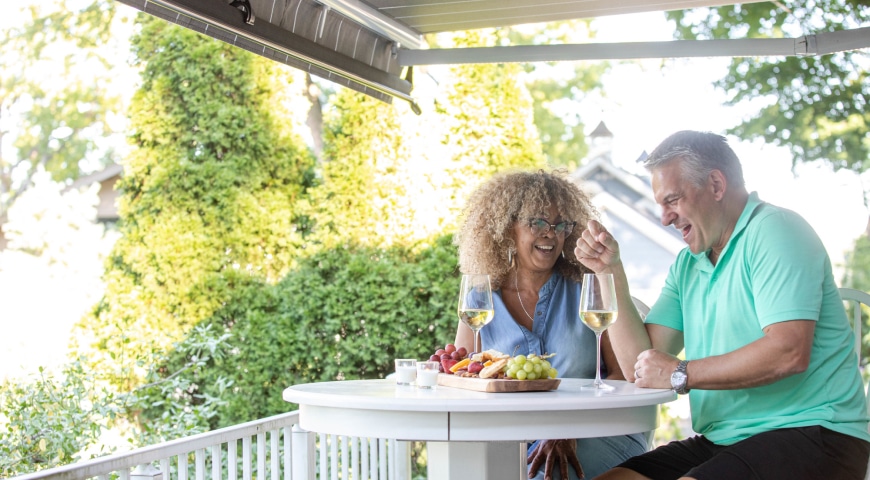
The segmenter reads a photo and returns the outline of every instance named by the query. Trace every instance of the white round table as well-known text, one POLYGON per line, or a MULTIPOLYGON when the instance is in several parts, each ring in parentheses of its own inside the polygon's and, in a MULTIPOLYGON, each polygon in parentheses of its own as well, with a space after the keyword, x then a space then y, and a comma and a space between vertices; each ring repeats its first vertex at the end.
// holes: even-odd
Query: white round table
POLYGON ((672 390, 638 388, 630 382, 607 380, 617 389, 608 393, 581 390, 580 386, 591 381, 583 379, 562 379, 557 390, 544 392, 489 393, 440 386, 431 391, 409 386, 397 386, 392 379, 325 382, 295 385, 283 390, 283 400, 299 404, 301 429, 338 435, 429 441, 430 480, 442 478, 477 478, 484 479, 525 478, 525 454, 518 442, 543 439, 599 437, 650 431, 656 428, 658 405, 675 400, 677 396, 672 390))

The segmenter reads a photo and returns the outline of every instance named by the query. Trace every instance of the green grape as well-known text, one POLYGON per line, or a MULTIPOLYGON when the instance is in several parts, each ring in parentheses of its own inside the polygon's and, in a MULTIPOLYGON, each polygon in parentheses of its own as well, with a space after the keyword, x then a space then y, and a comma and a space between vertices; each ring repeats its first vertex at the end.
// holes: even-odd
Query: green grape
POLYGON ((525 380, 527 377, 527 372, 523 369, 516 371, 516 379, 519 380, 525 380))
POLYGON ((549 378, 556 378, 558 374, 558 373, 556 369, 551 367, 550 369, 549 367, 548 374, 549 378))
POLYGON ((506 374, 512 378, 516 378, 516 373, 522 368, 516 365, 513 365, 509 367, 506 374))
POLYGON ((526 356, 522 355, 518 355, 515 357, 513 357, 514 363, 521 366, 525 364, 527 359, 526 356))
POLYGON ((527 375, 526 379, 529 380, 534 380, 538 378, 538 375, 534 372, 529 372, 527 375))
POLYGON ((539 364, 535 364, 533 368, 536 375, 540 375, 541 374, 543 370, 541 365, 539 364))
POLYGON ((543 368, 548 370, 548 369, 552 368, 552 366, 549 361, 545 360, 542 361, 542 366, 543 368))
POLYGON ((523 370, 528 373, 530 373, 534 371, 534 364, 528 362, 523 365, 523 370))

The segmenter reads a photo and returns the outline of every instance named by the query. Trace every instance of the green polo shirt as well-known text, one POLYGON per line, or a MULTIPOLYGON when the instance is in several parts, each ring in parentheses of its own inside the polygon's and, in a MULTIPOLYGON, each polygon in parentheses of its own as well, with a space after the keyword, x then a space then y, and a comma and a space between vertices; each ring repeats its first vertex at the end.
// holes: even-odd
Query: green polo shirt
POLYGON ((762 337, 764 328, 774 323, 793 320, 815 320, 816 324, 809 367, 806 371, 765 386, 735 390, 690 390, 690 401, 693 429, 716 444, 729 445, 759 433, 775 429, 816 425, 870 441, 863 388, 853 348, 853 335, 834 280, 830 260, 822 243, 809 224, 796 213, 760 201, 756 193, 752 193, 716 266, 711 263, 706 252, 695 255, 687 248, 682 251, 671 268, 661 294, 645 321, 683 331, 687 360, 698 359, 732 352, 762 337))

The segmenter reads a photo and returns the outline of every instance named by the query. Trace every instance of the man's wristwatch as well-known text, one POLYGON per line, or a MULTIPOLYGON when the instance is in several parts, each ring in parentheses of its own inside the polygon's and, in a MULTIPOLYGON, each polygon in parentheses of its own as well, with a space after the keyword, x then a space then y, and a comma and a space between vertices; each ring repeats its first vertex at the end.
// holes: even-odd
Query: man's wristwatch
POLYGON ((688 360, 681 360, 671 376, 671 381, 672 389, 678 394, 686 394, 690 391, 687 387, 687 368, 688 360))

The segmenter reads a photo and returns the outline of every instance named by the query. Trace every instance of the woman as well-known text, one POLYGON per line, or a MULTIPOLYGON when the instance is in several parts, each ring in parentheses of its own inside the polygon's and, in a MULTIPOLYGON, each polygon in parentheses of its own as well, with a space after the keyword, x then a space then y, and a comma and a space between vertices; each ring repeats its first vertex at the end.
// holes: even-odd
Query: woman
MULTIPOLYGON (((584 226, 596 213, 587 196, 575 185, 559 174, 539 171, 499 174, 479 187, 469 198, 463 223, 455 238, 462 273, 488 273, 491 277, 495 315, 492 321, 480 331, 481 350, 494 349, 511 355, 556 354, 549 360, 562 378, 595 378, 595 368, 602 368, 602 377, 624 379, 605 333, 602 342, 602 365, 596 366, 596 335, 580 321, 578 313, 582 274, 590 272, 576 260, 572 249, 584 226)), ((529 447, 530 478, 592 478, 624 460, 647 450, 643 433, 603 438, 537 441, 529 447), (538 472, 543 464, 549 469, 551 456, 558 464, 562 475, 551 477, 551 472, 538 472)), ((455 344, 473 351, 473 332, 459 321, 455 344)))

